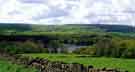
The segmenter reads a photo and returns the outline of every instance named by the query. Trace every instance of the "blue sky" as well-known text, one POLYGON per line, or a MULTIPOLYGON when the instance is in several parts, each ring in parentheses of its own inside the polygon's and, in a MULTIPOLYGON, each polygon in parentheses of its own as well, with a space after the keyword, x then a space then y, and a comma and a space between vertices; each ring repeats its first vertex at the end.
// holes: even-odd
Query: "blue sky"
POLYGON ((123 24, 134 25, 135 23, 135 0, 0 0, 0 22, 17 23, 25 23, 44 24, 64 24, 83 23, 87 23, 93 24, 97 23, 101 24, 105 23, 106 24, 123 24))

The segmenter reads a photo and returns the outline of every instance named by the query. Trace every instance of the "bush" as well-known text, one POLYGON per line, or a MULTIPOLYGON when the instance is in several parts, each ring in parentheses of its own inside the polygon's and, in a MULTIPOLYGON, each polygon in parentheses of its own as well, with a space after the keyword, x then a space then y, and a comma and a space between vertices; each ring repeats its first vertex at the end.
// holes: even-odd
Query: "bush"
POLYGON ((135 48, 129 48, 127 49, 123 52, 122 57, 127 58, 135 58, 135 48))
POLYGON ((94 48, 90 46, 82 48, 79 48, 73 51, 73 53, 81 54, 85 54, 94 55, 95 53, 95 48, 94 48))

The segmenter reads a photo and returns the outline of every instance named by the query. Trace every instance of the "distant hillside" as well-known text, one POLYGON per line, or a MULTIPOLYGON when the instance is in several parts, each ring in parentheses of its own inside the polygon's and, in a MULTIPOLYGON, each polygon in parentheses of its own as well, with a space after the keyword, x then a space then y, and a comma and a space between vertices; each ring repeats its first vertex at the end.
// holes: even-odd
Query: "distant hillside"
POLYGON ((95 26, 105 30, 105 31, 110 32, 124 32, 128 33, 131 32, 135 32, 135 27, 123 25, 106 25, 96 24, 98 25, 93 25, 95 26))
POLYGON ((104 30, 94 26, 88 26, 81 24, 83 25, 70 25, 66 24, 68 25, 32 25, 32 31, 41 31, 54 32, 92 32, 90 31, 95 32, 101 32, 102 31, 103 33, 104 30))
POLYGON ((11 24, 5 23, 0 23, 0 32, 10 32, 23 31, 27 31, 31 30, 31 25, 25 24, 19 24, 15 23, 17 24, 9 23, 11 24))
POLYGON ((91 31, 102 32, 120 32, 127 33, 131 33, 135 32, 135 27, 123 25, 114 25, 100 24, 67 24, 65 25, 45 25, 47 26, 43 25, 32 25, 33 32, 34 31, 56 31, 69 32, 70 31, 75 32, 79 32, 77 31, 82 32, 87 32, 91 31))
POLYGON ((14 31, 12 32, 27 31, 38 31, 53 32, 57 31, 60 32, 87 32, 91 31, 102 32, 120 32, 127 33, 131 33, 135 32, 135 27, 123 25, 114 25, 98 24, 74 24, 58 25, 41 25, 25 24, 20 24, 14 23, 16 24, 11 23, 13 24, 4 23, 0 23, 0 32, 8 32, 12 31, 10 32, 14 31))

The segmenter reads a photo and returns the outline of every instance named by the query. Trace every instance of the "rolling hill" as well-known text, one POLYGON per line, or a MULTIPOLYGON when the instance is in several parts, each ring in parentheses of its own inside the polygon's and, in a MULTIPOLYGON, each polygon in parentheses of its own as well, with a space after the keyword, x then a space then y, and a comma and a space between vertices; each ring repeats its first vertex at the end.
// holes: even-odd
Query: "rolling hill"
POLYGON ((41 25, 36 24, 38 25, 32 24, 23 24, 19 23, 21 24, 13 23, 0 23, 0 32, 16 32, 31 31, 39 31, 43 32, 41 31, 46 32, 92 32, 90 31, 99 32, 115 32, 130 33, 134 33, 135 31, 135 27, 131 26, 121 25, 115 25, 99 24, 73 24, 57 25, 43 25, 39 24, 41 25))

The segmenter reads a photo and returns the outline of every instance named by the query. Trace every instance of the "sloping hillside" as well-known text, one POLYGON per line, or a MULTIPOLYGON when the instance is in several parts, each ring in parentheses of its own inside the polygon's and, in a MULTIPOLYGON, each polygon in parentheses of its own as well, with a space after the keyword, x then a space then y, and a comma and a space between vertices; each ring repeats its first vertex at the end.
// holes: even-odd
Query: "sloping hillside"
POLYGON ((123 33, 135 32, 135 27, 123 25, 115 25, 99 24, 73 24, 57 25, 43 25, 27 24, 18 24, 14 23, 10 24, 6 23, 0 23, 0 31, 3 32, 9 32, 24 31, 37 31, 52 32, 56 32, 54 31, 59 32, 92 32, 90 31, 99 32, 125 32, 123 33))
POLYGON ((0 23, 0 31, 3 32, 8 32, 21 31, 26 31, 31 30, 31 25, 27 24, 23 24, 11 23, 0 23))

